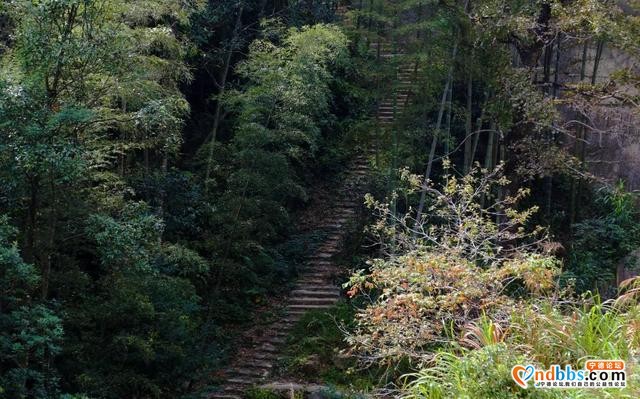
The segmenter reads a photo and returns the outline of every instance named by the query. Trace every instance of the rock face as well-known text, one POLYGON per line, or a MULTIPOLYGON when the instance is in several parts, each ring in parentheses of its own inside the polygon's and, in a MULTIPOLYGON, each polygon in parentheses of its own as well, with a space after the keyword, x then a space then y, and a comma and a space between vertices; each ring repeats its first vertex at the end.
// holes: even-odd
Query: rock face
POLYGON ((618 285, 625 280, 640 275, 640 248, 627 255, 617 266, 616 280, 618 285))

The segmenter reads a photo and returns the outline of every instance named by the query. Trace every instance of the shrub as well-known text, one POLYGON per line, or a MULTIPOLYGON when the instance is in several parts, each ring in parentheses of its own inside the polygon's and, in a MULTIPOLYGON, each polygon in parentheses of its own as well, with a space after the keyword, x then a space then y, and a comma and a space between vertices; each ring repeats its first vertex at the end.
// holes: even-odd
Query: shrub
POLYGON ((448 342, 470 321, 486 313, 500 320, 506 320, 512 308, 520 306, 520 301, 505 294, 505 289, 517 284, 519 292, 542 294, 553 287, 553 278, 558 272, 557 261, 537 255, 530 255, 509 261, 501 268, 480 268, 469 260, 448 254, 415 251, 386 261, 377 260, 372 263, 370 275, 358 274, 352 277, 350 294, 354 295, 359 292, 372 293, 375 299, 356 315, 357 327, 347 338, 368 364, 377 363, 394 364, 406 358, 422 361, 428 360, 439 346, 448 342))

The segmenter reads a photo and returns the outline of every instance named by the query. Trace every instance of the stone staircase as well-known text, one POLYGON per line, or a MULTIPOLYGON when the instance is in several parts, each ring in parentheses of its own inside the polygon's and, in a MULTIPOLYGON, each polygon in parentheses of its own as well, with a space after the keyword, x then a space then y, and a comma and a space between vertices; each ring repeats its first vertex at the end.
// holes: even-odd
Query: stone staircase
MULTIPOLYGON (((394 80, 389 94, 382 99, 379 103, 376 115, 378 123, 382 126, 393 124, 397 116, 401 114, 409 102, 413 93, 412 90, 416 83, 419 70, 415 66, 408 63, 399 63, 396 69, 396 76, 394 80)), ((393 46, 385 41, 370 43, 370 50, 377 58, 383 62, 392 62, 405 54, 400 46, 393 46)))
POLYGON ((326 213, 325 218, 317 223, 317 229, 325 232, 326 238, 317 250, 307 257, 307 262, 296 283, 285 302, 284 316, 264 330, 260 337, 247 337, 247 341, 251 340, 251 344, 239 350, 228 369, 224 370, 222 376, 224 383, 219 391, 209 394, 209 398, 240 399, 249 388, 271 382, 274 368, 279 360, 281 351, 292 328, 307 311, 327 309, 336 303, 341 297, 342 292, 338 278, 341 271, 333 259, 340 251, 348 233, 348 224, 354 220, 360 208, 369 173, 370 162, 366 154, 355 159, 345 175, 344 183, 333 202, 332 210, 326 213))
MULTIPOLYGON (((285 302, 284 316, 264 330, 259 337, 246 337, 250 344, 239 350, 231 364, 222 374, 224 383, 217 392, 210 394, 208 398, 231 399, 240 399, 247 390, 274 381, 274 369, 281 356, 281 351, 292 328, 308 311, 327 309, 334 305, 342 296, 339 278, 341 268, 332 260, 340 251, 348 233, 348 224, 355 219, 360 208, 370 169, 369 153, 358 157, 354 160, 347 173, 339 195, 334 197, 333 206, 323 220, 317 222, 316 229, 326 232, 326 239, 314 253, 308 256, 305 267, 285 302)), ((393 124, 397 115, 402 112, 410 100, 417 72, 412 65, 398 65, 396 80, 390 93, 379 102, 376 117, 381 126, 393 124)), ((402 55, 400 51, 392 49, 386 42, 379 46, 372 42, 371 47, 384 62, 391 61, 394 57, 402 55)))

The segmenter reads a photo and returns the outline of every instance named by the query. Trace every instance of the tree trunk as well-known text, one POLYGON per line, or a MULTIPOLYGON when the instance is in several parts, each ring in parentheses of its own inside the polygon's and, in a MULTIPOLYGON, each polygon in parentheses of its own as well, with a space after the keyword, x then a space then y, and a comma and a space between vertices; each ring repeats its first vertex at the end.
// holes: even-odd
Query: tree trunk
MULTIPOLYGON (((160 219, 164 219, 166 194, 165 189, 162 189, 160 193, 158 201, 159 201, 158 208, 158 216, 160 219)), ((168 154, 165 150, 162 153, 162 161, 161 168, 162 178, 165 179, 167 175, 168 169, 168 154)), ((162 234, 159 234, 158 239, 158 245, 162 245, 162 234)))
POLYGON ((484 118, 486 107, 488 101, 489 95, 485 93, 485 98, 482 104, 481 109, 481 113, 476 122, 476 128, 477 132, 474 134, 473 145, 472 145, 470 161, 469 166, 469 170, 473 169, 473 165, 475 158, 475 156, 479 142, 480 135, 484 122, 484 118))
POLYGON ((29 185, 29 192, 30 192, 27 210, 27 216, 26 221, 24 250, 23 257, 26 263, 34 263, 35 259, 35 240, 37 219, 37 215, 39 208, 39 179, 36 177, 28 177, 29 185))
MULTIPOLYGON (((571 180, 569 217, 571 226, 576 223, 577 209, 579 205, 580 182, 575 178, 571 180)), ((583 151, 581 149, 584 145, 584 127, 582 124, 577 127, 576 137, 574 145, 574 156, 577 157, 582 165, 583 160, 581 156, 583 151)), ((583 45, 582 54, 580 74, 580 81, 584 81, 586 74, 586 60, 588 52, 588 46, 589 42, 585 41, 583 45)), ((577 119, 582 120, 581 114, 577 119)))
POLYGON ((425 203, 428 184, 435 155, 435 151, 437 144, 444 112, 449 91, 449 88, 451 84, 453 71, 453 65, 457 52, 458 45, 456 41, 452 53, 452 64, 450 67, 447 79, 441 98, 440 106, 431 144, 426 170, 424 175, 420 199, 417 210, 416 219, 419 222, 421 218, 425 203))
POLYGON ((446 131, 444 143, 444 153, 447 158, 449 156, 451 136, 451 131, 452 109, 453 81, 449 86, 448 101, 447 112, 446 131))
POLYGON ((463 174, 468 174, 470 169, 471 164, 472 134, 472 80, 470 75, 467 82, 467 110, 465 124, 464 152, 463 167, 463 174))
POLYGON ((592 70, 591 85, 596 84, 597 80, 597 74, 604 47, 604 40, 600 39, 597 44, 596 55, 595 55, 593 71, 592 70))
MULTIPOLYGON (((554 65, 554 78, 551 93, 553 99, 557 98, 557 90, 559 82, 559 73, 560 47, 562 36, 558 36, 556 40, 555 62, 554 65)), ((547 216, 550 217, 552 210, 552 202, 553 180, 553 175, 551 171, 547 179, 547 191, 546 189, 547 203, 546 205, 547 209, 547 216)), ((551 146, 556 144, 555 134, 554 130, 549 133, 549 140, 551 146)))
POLYGON ((494 158, 494 143, 496 134, 495 129, 495 124, 496 123, 492 122, 492 126, 489 133, 485 155, 484 164, 484 168, 488 170, 488 171, 492 171, 494 166, 493 162, 494 158))
POLYGON ((47 299, 49 291, 49 284, 52 266, 52 260, 55 249, 55 239, 57 219, 57 198, 56 189, 53 175, 50 178, 51 202, 51 206, 49 211, 49 215, 47 219, 47 238, 45 246, 45 252, 43 255, 41 260, 42 264, 42 272, 41 295, 43 300, 47 299))
MULTIPOLYGON (((208 192, 209 187, 209 183, 213 161, 215 144, 221 119, 222 111, 222 104, 221 97, 224 95, 226 88, 228 76, 231 68, 231 63, 234 50, 233 46, 231 43, 227 52, 223 69, 220 82, 220 89, 216 103, 213 125, 209 140, 209 151, 207 160, 204 186, 205 184, 205 192, 208 192)), ((231 41, 233 42, 237 39, 242 23, 243 6, 241 5, 237 16, 231 41)))
MULTIPOLYGON (((499 148, 498 152, 499 152, 497 161, 504 163, 506 162, 506 150, 505 145, 503 140, 500 140, 499 148)), ((496 222, 498 229, 502 229, 503 217, 504 210, 501 206, 500 209, 497 209, 496 222)), ((504 193, 505 189, 502 185, 498 185, 497 190, 497 202, 500 203, 504 198, 504 193)))

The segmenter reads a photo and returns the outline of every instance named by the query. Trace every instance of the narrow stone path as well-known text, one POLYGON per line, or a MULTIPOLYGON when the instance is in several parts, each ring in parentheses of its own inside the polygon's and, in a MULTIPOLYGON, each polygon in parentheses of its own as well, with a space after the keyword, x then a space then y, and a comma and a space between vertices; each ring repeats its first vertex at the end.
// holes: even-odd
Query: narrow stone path
MULTIPOLYGON (((292 328, 308 311, 327 309, 334 305, 341 297, 342 292, 338 278, 341 271, 339 265, 335 264, 334 258, 341 250, 346 238, 349 223, 355 220, 361 206, 370 170, 369 155, 361 155, 354 159, 345 176, 339 195, 333 197, 331 211, 327 213, 321 221, 317 221, 316 229, 326 233, 326 238, 313 254, 308 255, 305 267, 285 302, 284 316, 270 326, 257 338, 246 338, 252 341, 245 347, 240 349, 231 365, 223 373, 225 382, 219 391, 210 395, 209 398, 230 399, 240 399, 248 389, 268 383, 281 356, 281 351, 292 328)), ((397 70, 397 77, 392 92, 379 103, 376 118, 381 127, 392 124, 409 102, 415 80, 416 71, 409 65, 400 65, 397 70)), ((379 58, 387 59, 398 55, 386 42, 379 46, 372 44, 377 49, 379 58)))
MULTIPOLYGON (((396 76, 391 92, 379 102, 377 113, 377 119, 381 126, 386 126, 391 125, 395 122, 397 117, 401 114, 409 103, 416 83, 416 78, 419 71, 416 67, 408 63, 402 63, 397 67, 396 76)), ((393 60, 394 58, 403 56, 404 52, 400 46, 393 47, 387 42, 381 42, 381 44, 372 42, 371 47, 377 57, 382 60, 393 60)))
POLYGON ((370 163, 367 154, 355 158, 344 178, 344 182, 333 202, 332 210, 318 223, 317 228, 326 234, 326 238, 314 253, 310 254, 295 286, 287 298, 283 317, 271 325, 257 338, 244 348, 240 349, 231 365, 223 372, 224 384, 221 391, 209 395, 210 398, 238 399, 251 387, 269 382, 272 372, 280 357, 280 352, 292 327, 300 320, 305 313, 312 310, 327 309, 334 305, 341 297, 340 283, 337 278, 341 270, 334 262, 334 258, 341 250, 346 238, 349 223, 354 221, 361 205, 366 186, 370 163))

